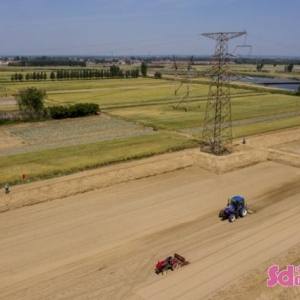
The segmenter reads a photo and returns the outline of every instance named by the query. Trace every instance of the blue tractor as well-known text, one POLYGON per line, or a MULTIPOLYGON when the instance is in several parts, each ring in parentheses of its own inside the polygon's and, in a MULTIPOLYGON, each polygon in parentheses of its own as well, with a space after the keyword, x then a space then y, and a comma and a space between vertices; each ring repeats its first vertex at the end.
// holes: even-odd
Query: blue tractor
POLYGON ((228 222, 233 222, 239 217, 244 217, 247 215, 248 211, 247 205, 245 203, 245 199, 241 196, 234 196, 230 199, 228 199, 228 203, 227 207, 219 212, 219 217, 223 219, 222 220, 228 219, 230 221, 228 222))

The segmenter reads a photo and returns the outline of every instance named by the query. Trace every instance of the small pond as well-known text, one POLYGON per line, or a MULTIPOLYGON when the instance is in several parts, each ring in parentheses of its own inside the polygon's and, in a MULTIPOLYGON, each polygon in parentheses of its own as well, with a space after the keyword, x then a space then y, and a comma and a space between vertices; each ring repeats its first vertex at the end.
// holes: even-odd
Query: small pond
POLYGON ((260 77, 244 77, 240 79, 237 81, 244 82, 249 82, 261 85, 279 88, 282 89, 290 90, 294 91, 298 90, 299 84, 300 86, 300 81, 291 79, 280 78, 260 77))

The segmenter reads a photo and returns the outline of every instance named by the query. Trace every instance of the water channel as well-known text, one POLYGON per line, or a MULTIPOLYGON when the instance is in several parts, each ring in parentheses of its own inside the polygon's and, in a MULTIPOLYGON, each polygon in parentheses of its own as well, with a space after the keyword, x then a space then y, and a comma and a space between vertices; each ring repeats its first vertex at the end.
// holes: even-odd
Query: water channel
POLYGON ((300 84, 300 81, 298 80, 282 78, 259 77, 258 77, 243 77, 238 80, 238 81, 243 82, 247 82, 256 84, 261 85, 278 88, 288 90, 297 91, 300 84))

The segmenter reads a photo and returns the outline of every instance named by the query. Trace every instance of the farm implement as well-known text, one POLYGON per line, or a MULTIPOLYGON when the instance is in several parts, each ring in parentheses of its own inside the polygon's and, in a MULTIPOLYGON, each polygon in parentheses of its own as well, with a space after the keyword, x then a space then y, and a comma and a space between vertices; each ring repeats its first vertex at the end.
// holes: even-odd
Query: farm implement
POLYGON ((161 273, 162 275, 166 274, 168 270, 170 270, 174 271, 174 270, 186 265, 189 264, 189 261, 188 261, 182 256, 176 253, 175 252, 174 256, 170 256, 165 259, 166 260, 158 261, 158 263, 156 265, 155 272, 156 274, 160 274, 161 273))

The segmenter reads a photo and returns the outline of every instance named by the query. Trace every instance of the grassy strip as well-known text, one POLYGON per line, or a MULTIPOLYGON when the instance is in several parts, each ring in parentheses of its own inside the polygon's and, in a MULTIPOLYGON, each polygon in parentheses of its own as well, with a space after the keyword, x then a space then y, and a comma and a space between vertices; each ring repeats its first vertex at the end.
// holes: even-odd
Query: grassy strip
POLYGON ((251 124, 235 127, 233 127, 233 134, 235 138, 252 135, 265 133, 283 129, 295 127, 299 127, 300 123, 299 116, 295 116, 297 117, 292 117, 279 119, 271 121, 266 121, 261 123, 257 123, 251 124))
POLYGON ((274 115, 282 113, 286 113, 295 111, 299 111, 300 107, 300 98, 298 97, 284 95, 266 94, 268 95, 257 96, 253 97, 251 96, 243 98, 232 98, 232 120, 238 120, 252 118, 270 115, 274 115))
POLYGON ((194 147, 198 145, 196 141, 175 134, 157 133, 153 134, 131 137, 89 144, 41 151, 3 157, 0 157, 0 186, 8 182, 11 184, 16 184, 21 182, 21 174, 26 174, 27 179, 26 182, 55 177, 95 168, 106 165, 155 155, 194 147))
MULTIPOLYGON (((165 86, 157 86, 156 88, 150 87, 128 89, 124 90, 116 88, 109 91, 99 91, 91 90, 90 92, 82 93, 74 93, 74 92, 67 94, 63 93, 57 94, 49 94, 47 99, 59 103, 69 103, 88 102, 97 103, 102 109, 106 108, 134 106, 145 105, 149 105, 157 103, 176 103, 187 97, 186 96, 186 86, 183 86, 177 93, 175 98, 173 89, 175 87, 163 85, 165 86)), ((204 85, 199 85, 190 87, 189 94, 189 99, 202 101, 207 99, 208 89, 202 86, 204 85)), ((251 94, 255 94, 251 91, 237 89, 232 91, 232 97, 245 96, 251 94)))
MULTIPOLYGON (((232 128, 233 138, 241 138, 241 137, 254 135, 272 132, 278 130, 286 129, 288 128, 299 127, 300 123, 299 116, 295 116, 297 117, 291 117, 274 120, 270 121, 266 121, 257 123, 243 125, 239 126, 235 126, 232 128)), ((196 134, 193 134, 193 137, 200 140, 202 132, 200 132, 196 134)))
POLYGON ((106 91, 110 91, 116 88, 142 88, 145 86, 156 86, 162 84, 169 84, 169 82, 161 80, 159 81, 153 79, 143 78, 138 78, 136 79, 90 79, 82 80, 84 79, 74 80, 57 80, 53 81, 49 80, 43 81, 21 81, 7 82, 0 85, 4 87, 8 90, 15 92, 15 90, 19 90, 27 88, 28 86, 32 86, 49 92, 61 91, 68 92, 81 92, 84 90, 88 90, 88 91, 105 89, 106 91))

